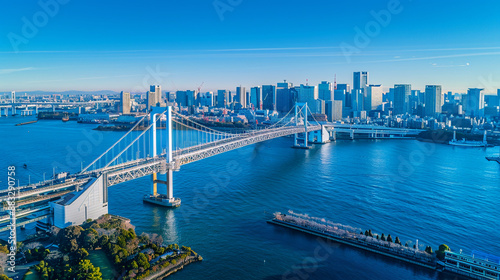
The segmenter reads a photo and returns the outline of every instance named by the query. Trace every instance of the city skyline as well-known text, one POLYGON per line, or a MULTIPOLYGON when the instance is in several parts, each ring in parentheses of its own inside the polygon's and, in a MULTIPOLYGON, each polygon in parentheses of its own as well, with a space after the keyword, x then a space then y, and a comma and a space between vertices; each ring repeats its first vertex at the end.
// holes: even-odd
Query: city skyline
POLYGON ((352 71, 370 71, 370 80, 385 87, 397 84, 412 84, 412 88, 424 89, 427 84, 441 84, 444 91, 466 92, 468 88, 485 88, 485 94, 494 94, 500 85, 500 70, 493 67, 500 54, 499 39, 491 35, 500 22, 494 11, 500 4, 491 0, 480 7, 471 7, 464 3, 432 3, 401 1, 378 2, 358 1, 358 5, 342 3, 321 3, 317 5, 235 1, 231 7, 226 1, 173 3, 156 3, 152 1, 137 3, 83 3, 53 0, 40 2, 50 5, 10 3, 1 15, 6 23, 0 27, 0 58, 3 62, 0 73, 3 82, 0 91, 58 91, 72 90, 93 91, 102 90, 146 92, 148 84, 160 84, 168 91, 195 89, 204 82, 204 92, 235 88, 240 85, 249 88, 256 85, 274 84, 285 79, 296 84, 318 84, 322 81, 332 81, 336 73, 338 83, 352 83, 352 71), (300 12, 300 18, 288 16, 300 12), (257 21, 252 19, 257 13, 261 19, 257 21), (432 22, 425 18, 436 18, 432 22), (192 9, 193 4, 200 9, 192 9), (89 14, 93 20, 87 21, 89 14))

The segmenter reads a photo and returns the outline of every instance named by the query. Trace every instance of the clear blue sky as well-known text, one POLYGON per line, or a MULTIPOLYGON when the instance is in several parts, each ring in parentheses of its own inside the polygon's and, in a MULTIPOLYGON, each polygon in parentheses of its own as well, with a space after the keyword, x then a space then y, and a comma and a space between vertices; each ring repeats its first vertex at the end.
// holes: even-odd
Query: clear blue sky
POLYGON ((45 90, 49 91, 86 90, 145 91, 147 84, 160 83, 164 90, 195 89, 204 81, 203 90, 233 89, 240 84, 247 87, 265 84, 274 84, 284 79, 296 84, 305 83, 307 78, 312 85, 324 80, 332 81, 336 72, 338 83, 352 83, 352 71, 370 71, 370 83, 382 84, 388 87, 398 83, 411 83, 415 89, 422 89, 427 84, 442 84, 444 89, 464 93, 468 87, 485 87, 489 93, 500 86, 500 2, 495 0, 474 2, 466 1, 448 1, 401 0, 399 5, 392 10, 391 19, 368 34, 369 42, 355 44, 356 28, 363 30, 375 20, 372 12, 387 10, 392 0, 377 1, 373 0, 355 1, 228 0, 138 1, 129 0, 115 1, 90 0, 84 1, 66 0, 66 4, 59 4, 58 11, 44 18, 46 13, 37 1, 8 1, 0 10, 0 91, 20 91, 45 90), (358 48, 347 60, 342 48, 348 45, 358 48), (23 17, 31 23, 38 23, 37 31, 25 30, 23 17), (225 3, 231 9, 219 14, 213 3, 225 3))

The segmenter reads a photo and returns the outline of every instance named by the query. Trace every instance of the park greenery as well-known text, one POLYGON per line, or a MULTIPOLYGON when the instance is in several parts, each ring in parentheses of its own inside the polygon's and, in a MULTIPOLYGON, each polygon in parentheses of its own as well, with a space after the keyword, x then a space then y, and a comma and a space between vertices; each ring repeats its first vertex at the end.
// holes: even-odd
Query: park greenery
MULTIPOLYGON (((57 249, 50 250, 45 248, 39 243, 33 246, 23 247, 22 250, 27 262, 40 261, 33 268, 39 279, 47 280, 54 279, 98 280, 103 279, 103 275, 99 267, 95 267, 89 256, 100 250, 105 253, 101 255, 108 258, 112 265, 114 278, 127 279, 141 279, 151 275, 166 274, 181 268, 189 263, 202 260, 201 256, 195 253, 191 248, 174 244, 164 246, 162 236, 155 234, 145 234, 137 235, 129 220, 107 214, 95 220, 87 220, 82 226, 71 226, 54 232, 54 244, 58 245, 57 249)), ((0 251, 4 248, 0 247, 0 251)))

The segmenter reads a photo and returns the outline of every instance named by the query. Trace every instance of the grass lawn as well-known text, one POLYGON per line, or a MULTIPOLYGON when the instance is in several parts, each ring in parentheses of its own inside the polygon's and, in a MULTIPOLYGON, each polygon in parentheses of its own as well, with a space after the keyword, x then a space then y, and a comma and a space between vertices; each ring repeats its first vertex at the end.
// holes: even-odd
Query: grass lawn
POLYGON ((40 278, 34 268, 33 268, 29 270, 28 271, 25 275, 24 274, 23 280, 39 280, 40 278))
POLYGON ((103 250, 97 250, 95 251, 90 251, 89 254, 89 259, 95 267, 99 267, 102 274, 102 276, 103 280, 112 280, 116 276, 116 272, 112 264, 108 258, 103 250))

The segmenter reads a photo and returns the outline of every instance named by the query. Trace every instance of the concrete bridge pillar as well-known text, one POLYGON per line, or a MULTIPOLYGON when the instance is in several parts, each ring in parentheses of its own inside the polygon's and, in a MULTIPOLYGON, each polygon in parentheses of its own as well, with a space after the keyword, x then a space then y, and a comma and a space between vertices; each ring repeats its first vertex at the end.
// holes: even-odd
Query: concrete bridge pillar
POLYGON ((166 132, 167 136, 164 143, 160 143, 161 148, 166 147, 166 152, 165 159, 162 158, 158 160, 166 160, 165 168, 159 173, 154 173, 152 176, 151 194, 144 197, 144 201, 158 205, 168 207, 179 207, 181 203, 181 200, 173 197, 173 170, 172 137, 172 132, 173 128, 172 121, 172 107, 168 106, 165 111, 165 107, 152 107, 152 110, 150 114, 151 134, 151 156, 156 158, 159 154, 157 151, 157 143, 156 139, 157 135, 156 130, 157 129, 156 120, 159 116, 165 112, 166 117, 166 132), (164 188, 159 189, 158 184, 165 186, 164 188))
POLYGON ((351 140, 354 140, 354 130, 351 129, 350 134, 350 136, 351 140))

